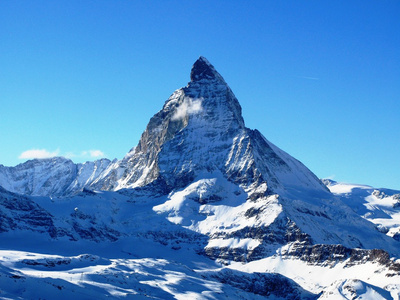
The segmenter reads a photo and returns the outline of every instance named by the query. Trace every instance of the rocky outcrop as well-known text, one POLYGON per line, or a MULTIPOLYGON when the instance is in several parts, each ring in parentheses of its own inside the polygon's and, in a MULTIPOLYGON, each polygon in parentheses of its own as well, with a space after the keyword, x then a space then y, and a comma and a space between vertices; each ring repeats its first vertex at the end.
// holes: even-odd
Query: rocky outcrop
POLYGON ((19 230, 25 230, 47 234, 54 239, 57 235, 57 229, 54 225, 52 215, 38 205, 28 197, 9 192, 0 187, 0 233, 5 232, 19 230))
POLYGON ((224 269, 214 274, 210 272, 210 277, 216 279, 221 282, 251 293, 269 298, 288 299, 298 300, 303 299, 317 299, 317 295, 310 293, 302 288, 292 280, 279 274, 252 273, 250 274, 228 269, 224 269))
POLYGON ((394 274, 400 275, 400 262, 390 258, 389 253, 381 249, 353 249, 345 247, 342 245, 311 245, 304 243, 293 243, 287 250, 282 252, 282 256, 288 258, 296 258, 305 261, 310 264, 326 266, 333 266, 340 262, 345 262, 345 267, 350 267, 354 265, 364 264, 368 262, 374 262, 387 267, 393 277, 394 274))

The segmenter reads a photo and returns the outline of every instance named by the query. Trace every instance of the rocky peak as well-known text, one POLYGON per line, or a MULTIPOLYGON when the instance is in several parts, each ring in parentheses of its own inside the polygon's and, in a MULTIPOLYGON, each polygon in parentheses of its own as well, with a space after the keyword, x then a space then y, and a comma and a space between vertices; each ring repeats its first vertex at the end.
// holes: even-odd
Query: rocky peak
POLYGON ((211 164, 213 170, 217 164, 220 170, 224 169, 225 158, 228 154, 233 139, 245 129, 244 121, 242 116, 240 104, 231 90, 222 77, 209 62, 206 58, 200 57, 194 64, 191 71, 191 80, 187 86, 177 90, 172 94, 158 113, 153 116, 133 153, 127 157, 127 171, 122 175, 117 188, 143 186, 162 176, 169 186, 181 186, 173 178, 185 178, 189 183, 193 176, 201 170, 209 169, 211 164))
POLYGON ((233 127, 243 129, 245 125, 242 115, 242 110, 239 102, 223 78, 216 70, 212 64, 204 57, 200 56, 198 60, 193 65, 191 71, 191 80, 187 86, 179 90, 183 92, 183 101, 176 103, 176 101, 169 101, 169 103, 178 104, 176 107, 180 112, 182 107, 188 107, 188 112, 198 112, 194 115, 200 116, 205 119, 209 127, 218 127, 223 130, 217 123, 221 120, 226 120, 225 125, 231 128, 225 128, 225 130, 231 131, 233 127))
POLYGON ((195 82, 203 80, 216 80, 221 81, 225 83, 224 79, 222 77, 215 69, 205 57, 201 56, 199 58, 194 64, 191 71, 190 77, 192 82, 195 82))
POLYGON ((110 174, 101 178, 92 188, 98 189, 117 190, 124 188, 142 187, 154 182, 168 191, 185 186, 202 174, 220 173, 231 181, 245 186, 266 183, 270 192, 285 187, 301 187, 326 191, 326 187, 303 165, 270 143, 259 132, 246 129, 239 102, 225 81, 205 57, 200 57, 194 64, 191 71, 191 80, 188 85, 175 91, 168 99, 161 110, 152 117, 137 146, 113 170, 110 174))

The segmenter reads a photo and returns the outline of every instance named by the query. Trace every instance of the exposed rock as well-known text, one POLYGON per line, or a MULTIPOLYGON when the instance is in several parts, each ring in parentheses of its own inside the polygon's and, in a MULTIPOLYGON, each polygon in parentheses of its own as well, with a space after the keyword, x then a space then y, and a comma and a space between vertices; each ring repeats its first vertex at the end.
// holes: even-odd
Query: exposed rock
POLYGON ((57 235, 57 230, 53 222, 52 215, 38 205, 28 197, 9 192, 0 187, 0 232, 4 232, 16 230, 25 230, 34 231, 47 234, 54 239, 57 235))
POLYGON ((210 273, 210 277, 215 278, 221 282, 252 293, 270 298, 277 297, 284 299, 317 299, 317 295, 311 293, 303 289, 293 281, 279 274, 272 274, 254 273, 250 274, 227 269, 224 269, 214 274, 210 273))

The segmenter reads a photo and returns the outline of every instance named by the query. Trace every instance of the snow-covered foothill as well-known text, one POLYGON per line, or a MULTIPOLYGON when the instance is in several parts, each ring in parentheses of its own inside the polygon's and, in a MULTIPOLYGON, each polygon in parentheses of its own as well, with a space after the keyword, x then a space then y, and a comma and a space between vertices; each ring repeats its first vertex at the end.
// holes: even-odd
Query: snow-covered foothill
POLYGON ((345 203, 350 207, 358 214, 376 225, 377 229, 398 241, 400 241, 400 191, 381 188, 376 188, 366 185, 341 183, 330 180, 324 180, 327 186, 333 194, 337 195, 345 203))
POLYGON ((107 159, 102 159, 92 162, 88 162, 81 164, 75 164, 69 159, 62 157, 54 157, 43 159, 34 159, 18 165, 14 167, 6 167, 0 164, 0 186, 10 191, 24 195, 41 196, 65 196, 74 194, 80 191, 85 187, 90 186, 92 182, 96 180, 108 167, 112 162, 107 159))

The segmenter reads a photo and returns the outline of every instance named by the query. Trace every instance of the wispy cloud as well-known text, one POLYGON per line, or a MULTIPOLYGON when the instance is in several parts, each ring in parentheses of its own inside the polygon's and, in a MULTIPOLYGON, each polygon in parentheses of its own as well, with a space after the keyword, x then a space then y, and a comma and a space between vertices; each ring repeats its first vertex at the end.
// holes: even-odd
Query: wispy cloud
POLYGON ((200 112, 203 110, 202 105, 202 99, 199 99, 193 100, 190 98, 185 98, 183 102, 180 106, 178 106, 174 114, 171 119, 174 120, 178 120, 182 119, 186 116, 191 114, 195 114, 200 112))
POLYGON ((86 151, 83 151, 81 154, 81 156, 88 157, 86 156, 90 156, 92 158, 96 158, 103 157, 105 156, 104 152, 103 152, 100 150, 90 150, 86 151))
POLYGON ((71 159, 75 157, 77 157, 77 155, 72 152, 68 152, 63 155, 65 158, 71 159))
POLYGON ((68 152, 64 154, 60 153, 60 149, 58 149, 52 152, 45 149, 31 149, 25 151, 20 154, 18 158, 21 159, 39 159, 50 158, 58 156, 62 156, 70 159, 75 158, 99 158, 104 157, 106 156, 104 152, 100 150, 89 150, 81 151, 80 154, 76 154, 73 152, 68 152))
POLYGON ((51 152, 45 149, 32 149, 22 152, 18 158, 21 159, 32 159, 39 158, 37 159, 49 158, 54 157, 59 155, 60 151, 59 149, 55 150, 56 151, 51 152))

